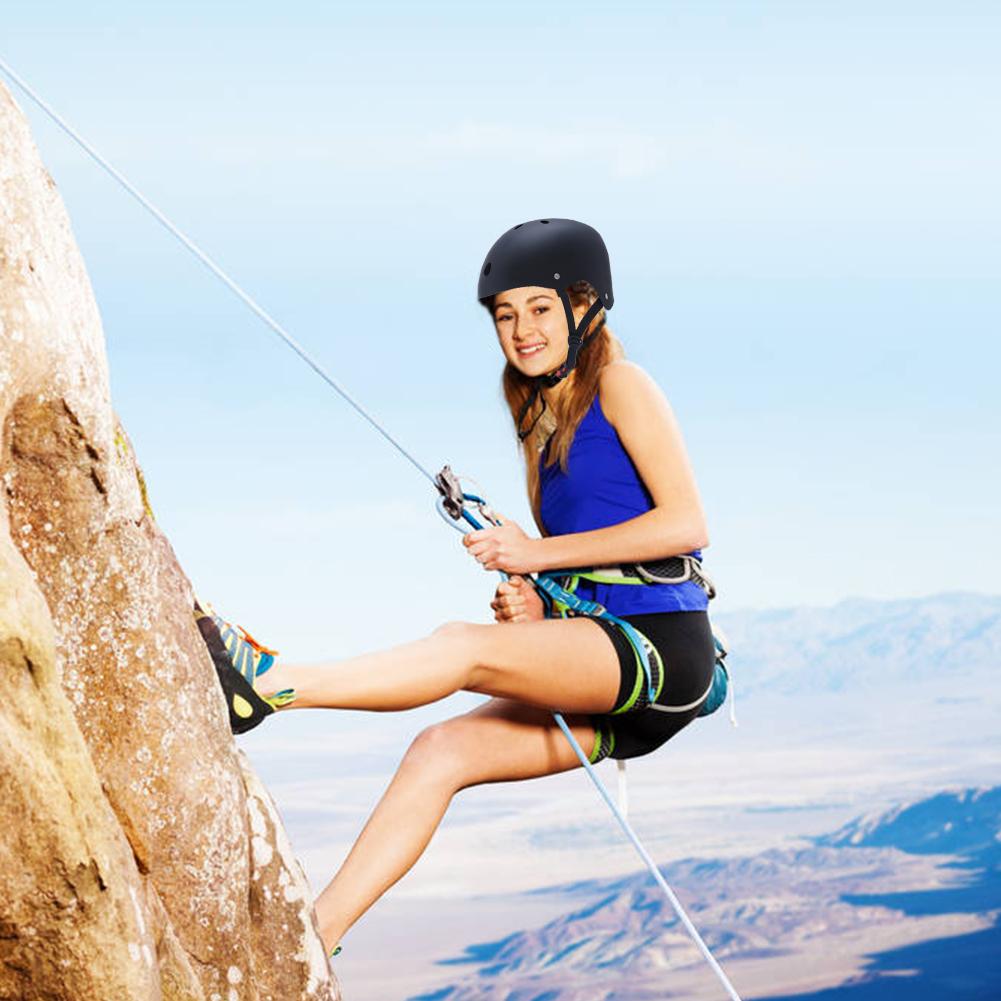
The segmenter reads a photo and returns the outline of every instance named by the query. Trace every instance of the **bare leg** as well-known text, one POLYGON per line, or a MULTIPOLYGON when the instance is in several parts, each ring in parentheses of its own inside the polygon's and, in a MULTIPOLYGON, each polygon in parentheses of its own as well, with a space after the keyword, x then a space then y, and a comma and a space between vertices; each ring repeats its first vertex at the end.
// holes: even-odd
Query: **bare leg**
POLYGON ((325 707, 384 711, 403 710, 433 702, 463 689, 517 700, 530 705, 570 712, 607 712, 613 707, 620 683, 620 666, 614 646, 600 626, 585 618, 513 623, 478 624, 458 622, 441 627, 430 636, 385 650, 320 665, 276 664, 258 680, 258 690, 266 696, 286 687, 296 689, 296 699, 289 708, 325 707))
POLYGON ((468 680, 470 665, 469 647, 444 627, 431 635, 387 649, 325 664, 290 665, 280 661, 260 677, 256 687, 265 696, 285 688, 295 688, 296 701, 289 708, 323 707, 383 711, 405 710, 441 699, 463 688, 468 680))
MULTIPOLYGON (((532 778, 564 771, 579 765, 579 760, 549 712, 503 699, 493 699, 472 711, 426 729, 415 740, 337 874, 315 901, 322 939, 328 952, 383 893, 407 873, 422 854, 456 792, 474 784, 532 778)), ((586 754, 592 753, 594 730, 587 716, 569 716, 565 719, 586 754)))
MULTIPOLYGON (((452 783, 426 770, 421 761, 422 754, 408 752, 337 873, 315 902, 321 936, 328 954, 360 916, 413 866, 423 852, 442 819, 455 791, 452 783)), ((418 749, 421 740, 419 736, 411 748, 418 749)))

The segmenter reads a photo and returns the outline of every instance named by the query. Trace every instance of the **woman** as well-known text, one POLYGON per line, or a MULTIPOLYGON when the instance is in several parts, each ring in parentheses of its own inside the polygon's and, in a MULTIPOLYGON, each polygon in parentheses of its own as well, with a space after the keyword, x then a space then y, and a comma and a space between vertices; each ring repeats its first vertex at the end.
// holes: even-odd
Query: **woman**
POLYGON ((624 360, 622 347, 603 322, 613 300, 606 248, 596 230, 573 220, 550 219, 518 224, 496 241, 481 270, 479 298, 490 313, 506 361, 502 384, 526 458, 529 497, 541 538, 530 537, 512 520, 464 535, 463 544, 485 570, 510 573, 493 598, 495 625, 451 621, 415 642, 325 665, 298 666, 275 662, 273 654, 210 612, 195 612, 228 694, 234 731, 242 732, 279 708, 324 707, 385 711, 411 709, 463 690, 492 696, 476 709, 423 730, 416 738, 340 869, 315 903, 324 945, 336 955, 342 935, 418 860, 457 791, 477 784, 543 777, 581 765, 552 716, 558 710, 590 760, 637 757, 655 750, 697 716, 713 677, 715 651, 707 614, 708 593, 697 582, 635 584, 577 582, 576 595, 594 600, 639 630, 655 648, 664 667, 650 678, 659 711, 648 707, 645 671, 624 632, 607 620, 591 617, 547 618, 543 601, 526 575, 539 571, 642 563, 698 551, 708 543, 704 516, 677 422, 657 385, 640 367, 624 360))

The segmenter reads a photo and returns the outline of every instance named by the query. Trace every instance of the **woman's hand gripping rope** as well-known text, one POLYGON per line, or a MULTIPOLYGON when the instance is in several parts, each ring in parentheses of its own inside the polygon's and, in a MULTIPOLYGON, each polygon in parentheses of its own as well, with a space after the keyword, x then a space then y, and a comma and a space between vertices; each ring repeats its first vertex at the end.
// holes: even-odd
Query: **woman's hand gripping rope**
POLYGON ((545 603, 531 580, 520 574, 535 568, 533 561, 537 556, 539 540, 531 539, 516 522, 491 512, 498 525, 469 532, 463 535, 462 541, 471 555, 487 570, 499 570, 512 575, 500 583, 490 604, 497 622, 520 622, 541 620, 547 618, 545 603))
POLYGON ((434 479, 440 495, 436 502, 436 509, 446 523, 462 533, 462 544, 485 570, 497 570, 503 578, 491 603, 497 621, 534 621, 548 617, 548 603, 533 579, 523 575, 537 569, 542 540, 530 538, 515 521, 500 517, 481 496, 464 492, 460 477, 446 465, 434 479), (470 508, 476 504, 479 515, 489 526, 482 525, 470 508), (464 522, 474 527, 470 530, 462 526, 464 522))
POLYGON ((462 540, 470 553, 488 571, 502 571, 509 574, 524 574, 539 569, 540 547, 542 540, 530 538, 516 522, 498 515, 501 524, 465 533, 462 540))
POLYGON ((514 574, 506 581, 502 581, 498 586, 493 600, 490 604, 497 622, 520 622, 541 620, 546 618, 545 604, 530 580, 514 574))

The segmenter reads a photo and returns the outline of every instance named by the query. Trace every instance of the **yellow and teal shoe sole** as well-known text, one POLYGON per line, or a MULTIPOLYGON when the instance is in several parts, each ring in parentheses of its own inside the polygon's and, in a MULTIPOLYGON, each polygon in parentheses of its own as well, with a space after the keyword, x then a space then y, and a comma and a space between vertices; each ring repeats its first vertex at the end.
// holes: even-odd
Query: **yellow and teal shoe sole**
POLYGON ((226 699, 232 733, 241 734, 255 727, 267 716, 275 712, 275 708, 257 693, 249 682, 233 664, 216 624, 210 616, 202 615, 197 618, 197 623, 216 670, 218 678, 226 699))

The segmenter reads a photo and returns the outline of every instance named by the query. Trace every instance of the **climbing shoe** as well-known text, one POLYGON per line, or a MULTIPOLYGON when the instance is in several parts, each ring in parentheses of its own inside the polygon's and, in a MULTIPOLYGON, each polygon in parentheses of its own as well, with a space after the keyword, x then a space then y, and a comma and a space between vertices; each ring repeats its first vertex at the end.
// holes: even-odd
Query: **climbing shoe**
POLYGON ((342 951, 342 947, 339 942, 331 951, 328 958, 331 959, 342 951))
POLYGON ((290 704, 295 698, 295 689, 284 689, 270 696, 262 696, 255 689, 255 680, 273 665, 277 651, 265 647, 257 641, 242 627, 232 625, 217 615, 210 605, 196 600, 194 607, 194 617, 213 662, 227 702, 232 733, 241 734, 255 727, 278 708, 290 704))

